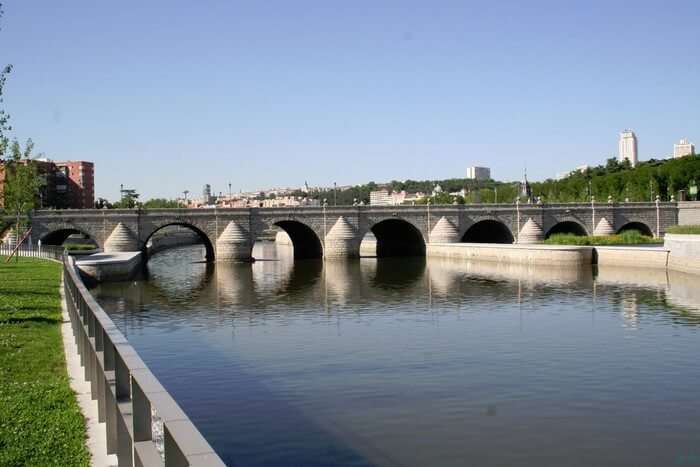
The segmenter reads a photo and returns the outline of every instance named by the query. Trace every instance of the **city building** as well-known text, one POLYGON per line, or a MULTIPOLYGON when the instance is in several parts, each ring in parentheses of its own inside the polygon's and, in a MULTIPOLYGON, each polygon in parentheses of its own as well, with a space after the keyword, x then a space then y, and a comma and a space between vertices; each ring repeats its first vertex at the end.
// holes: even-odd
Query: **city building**
POLYGON ((56 168, 55 179, 56 195, 64 198, 63 204, 67 207, 73 209, 89 209, 94 207, 94 165, 92 162, 80 161, 63 161, 54 163, 56 168))
POLYGON ((420 192, 410 193, 404 190, 400 191, 390 192, 387 190, 378 190, 370 192, 370 205, 376 206, 379 205, 391 205, 412 204, 426 197, 425 193, 420 192))
POLYGON ((484 167, 479 167, 473 166, 467 168, 467 172, 466 177, 467 179, 478 180, 487 180, 491 179, 490 168, 484 167))
POLYGON ((377 190, 370 192, 370 205, 374 206, 379 205, 392 205, 392 199, 388 190, 377 190))
POLYGON ((695 149, 693 144, 689 142, 686 138, 679 140, 679 143, 675 143, 673 149, 673 157, 678 158, 690 155, 695 155, 695 149))
POLYGON ((632 167, 636 166, 638 159, 638 146, 636 134, 631 130, 627 129, 620 133, 619 144, 618 142, 619 150, 618 160, 622 163, 627 159, 632 167))
MULTIPOLYGON (((40 180, 39 192, 37 194, 36 207, 41 208, 72 209, 86 209, 94 207, 94 163, 84 161, 67 161, 55 162, 48 159, 21 160, 19 163, 24 165, 31 164, 35 167, 40 180)), ((4 205, 4 187, 8 176, 12 169, 12 163, 8 161, 0 161, 0 206, 4 205)))
POLYGON ((317 199, 311 199, 303 197, 283 196, 284 197, 279 197, 257 201, 253 202, 258 203, 259 207, 270 208, 288 207, 311 206, 320 206, 320 201, 317 199))

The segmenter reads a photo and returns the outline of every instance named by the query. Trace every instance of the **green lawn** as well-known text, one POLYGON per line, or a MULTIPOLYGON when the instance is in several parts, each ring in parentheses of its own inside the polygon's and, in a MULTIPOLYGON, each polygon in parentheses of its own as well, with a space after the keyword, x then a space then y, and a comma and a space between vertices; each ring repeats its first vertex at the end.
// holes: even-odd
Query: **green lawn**
POLYGON ((700 225, 677 225, 666 228, 666 232, 672 234, 681 234, 700 235, 700 225))
POLYGON ((545 240, 545 244, 563 245, 600 246, 654 244, 659 244, 663 243, 663 239, 658 239, 643 235, 635 230, 628 230, 616 235, 602 236, 590 236, 570 234, 554 234, 545 240))
POLYGON ((68 382, 60 328, 60 297, 59 293, 61 264, 49 261, 21 257, 18 262, 5 263, 5 258, 0 256, 0 466, 89 466, 89 454, 85 446, 85 422, 68 382))

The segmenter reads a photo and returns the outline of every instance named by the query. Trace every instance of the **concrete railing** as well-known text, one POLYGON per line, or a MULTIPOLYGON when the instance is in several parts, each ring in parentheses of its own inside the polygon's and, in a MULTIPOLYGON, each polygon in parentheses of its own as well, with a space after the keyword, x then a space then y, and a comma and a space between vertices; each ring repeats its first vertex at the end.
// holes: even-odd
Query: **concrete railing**
POLYGON ((117 454, 119 466, 224 466, 223 462, 173 399, 154 376, 110 318, 91 295, 81 280, 73 258, 64 257, 64 288, 67 307, 86 380, 90 382, 92 399, 98 401, 98 421, 106 423, 107 448, 108 454, 117 454))

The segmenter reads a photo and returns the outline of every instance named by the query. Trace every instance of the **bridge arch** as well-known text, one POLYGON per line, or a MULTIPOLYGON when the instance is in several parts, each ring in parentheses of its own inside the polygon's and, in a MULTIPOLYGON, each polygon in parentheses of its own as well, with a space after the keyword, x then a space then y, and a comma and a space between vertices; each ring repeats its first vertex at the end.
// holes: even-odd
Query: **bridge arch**
POLYGON ((554 225, 547 231, 545 235, 545 239, 555 234, 572 234, 578 236, 585 236, 589 234, 586 229, 581 223, 574 221, 568 220, 559 222, 554 225))
POLYGON ((618 229, 617 232, 619 234, 625 231, 635 230, 639 232, 643 235, 653 237, 654 234, 651 228, 646 224, 642 222, 628 222, 618 229))
POLYGON ((476 222, 466 230, 461 239, 462 243, 490 243, 509 244, 514 242, 514 236, 508 227, 502 222, 492 219, 487 219, 476 222))
POLYGON ((424 237, 420 230, 412 223, 406 220, 397 218, 388 218, 374 223, 370 228, 376 239, 376 257, 383 257, 412 256, 425 256, 426 248, 424 237))
POLYGON ((206 233, 194 225, 184 222, 168 222, 157 227, 144 239, 143 246, 144 255, 148 260, 148 250, 147 246, 154 234, 168 227, 177 226, 186 228, 196 233, 202 242, 205 248, 205 259, 209 262, 215 260, 215 250, 212 241, 206 233))
POLYGON ((273 223, 277 226, 284 230, 290 238, 292 243, 294 259, 319 259, 323 257, 323 247, 320 238, 312 228, 301 222, 293 220, 284 220, 273 223))
POLYGON ((90 234, 80 229, 73 227, 66 227, 52 230, 42 235, 39 239, 42 243, 42 245, 53 245, 60 246, 67 240, 70 235, 77 234, 83 235, 87 238, 94 241, 94 240, 90 234))

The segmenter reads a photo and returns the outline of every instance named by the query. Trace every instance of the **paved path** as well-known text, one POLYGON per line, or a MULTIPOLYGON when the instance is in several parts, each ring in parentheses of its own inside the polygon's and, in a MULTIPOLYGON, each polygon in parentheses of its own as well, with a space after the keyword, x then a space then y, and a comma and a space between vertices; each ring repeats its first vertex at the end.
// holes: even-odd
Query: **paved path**
POLYGON ((84 378, 84 369, 80 364, 80 360, 65 302, 63 291, 63 278, 61 284, 62 321, 61 328, 68 372, 71 387, 76 394, 77 400, 86 422, 87 434, 86 444, 91 455, 91 465, 95 467, 116 467, 118 463, 116 455, 108 455, 106 448, 106 424, 98 422, 98 402, 91 399, 91 386, 84 378))

